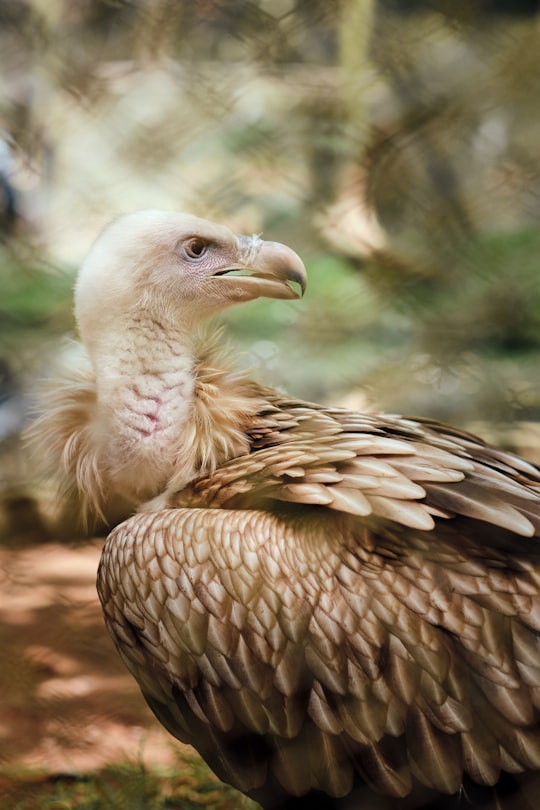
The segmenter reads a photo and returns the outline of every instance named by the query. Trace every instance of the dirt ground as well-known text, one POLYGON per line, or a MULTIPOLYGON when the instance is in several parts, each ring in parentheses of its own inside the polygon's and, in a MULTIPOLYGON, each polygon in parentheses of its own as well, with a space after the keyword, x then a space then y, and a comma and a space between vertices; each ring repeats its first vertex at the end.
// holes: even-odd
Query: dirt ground
POLYGON ((0 770, 42 769, 49 773, 78 773, 92 771, 116 761, 137 760, 149 765, 172 765, 179 746, 159 725, 147 707, 134 681, 125 669, 106 632, 95 587, 95 578, 103 540, 96 540, 71 547, 52 542, 18 549, 0 547, 0 770))

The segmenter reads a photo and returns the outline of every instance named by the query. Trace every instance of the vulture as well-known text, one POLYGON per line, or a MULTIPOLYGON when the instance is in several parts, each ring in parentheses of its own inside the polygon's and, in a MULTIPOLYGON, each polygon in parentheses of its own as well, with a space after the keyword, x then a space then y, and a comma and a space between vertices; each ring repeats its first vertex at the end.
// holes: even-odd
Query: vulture
POLYGON ((149 210, 120 216, 101 233, 82 265, 75 285, 75 316, 89 364, 54 386, 47 408, 33 429, 67 487, 79 490, 82 509, 99 514, 112 496, 132 503, 132 514, 109 534, 102 553, 97 585, 107 627, 120 655, 155 715, 172 736, 196 748, 217 775, 267 809, 308 808, 502 807, 505 796, 525 795, 540 768, 540 469, 520 457, 491 447, 475 436, 432 420, 352 411, 299 400, 263 386, 238 369, 212 319, 226 307, 258 298, 299 299, 306 285, 305 265, 291 248, 183 213, 149 210))

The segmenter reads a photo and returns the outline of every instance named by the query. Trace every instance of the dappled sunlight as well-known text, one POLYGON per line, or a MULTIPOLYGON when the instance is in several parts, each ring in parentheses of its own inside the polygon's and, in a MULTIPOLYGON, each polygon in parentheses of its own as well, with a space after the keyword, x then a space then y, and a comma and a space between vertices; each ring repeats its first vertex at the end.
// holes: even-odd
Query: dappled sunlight
POLYGON ((118 657, 106 632, 95 588, 95 580, 102 542, 96 542, 75 548, 49 544, 19 551, 0 549, 1 590, 0 595, 0 613, 3 660, 0 682, 3 699, 0 711, 0 766, 16 769, 35 767, 54 772, 74 772, 89 771, 136 755, 146 764, 172 765, 176 761, 178 745, 160 728, 143 701, 138 688, 118 657))
MULTIPOLYGON (((57 501, 57 469, 42 471, 42 458, 22 441, 24 429, 43 407, 42 380, 83 368, 87 362, 76 342, 72 291, 78 266, 103 227, 122 213, 149 208, 184 210, 229 226, 233 231, 289 244, 307 264, 308 286, 302 301, 260 300, 222 314, 242 368, 250 368, 254 378, 291 396, 366 413, 383 412, 440 419, 480 435, 490 443, 540 464, 540 162, 539 158, 540 18, 536 0, 409 0, 206 0, 200 3, 141 0, 0 0, 0 649, 0 804, 26 810, 49 807, 60 810, 190 810, 199 805, 224 810, 252 806, 218 784, 191 749, 174 741, 153 716, 109 639, 96 592, 96 573, 105 535, 132 512, 132 504, 111 495, 102 521, 87 526, 74 492, 57 501)), ((536 806, 538 784, 533 780, 528 799, 536 806)))

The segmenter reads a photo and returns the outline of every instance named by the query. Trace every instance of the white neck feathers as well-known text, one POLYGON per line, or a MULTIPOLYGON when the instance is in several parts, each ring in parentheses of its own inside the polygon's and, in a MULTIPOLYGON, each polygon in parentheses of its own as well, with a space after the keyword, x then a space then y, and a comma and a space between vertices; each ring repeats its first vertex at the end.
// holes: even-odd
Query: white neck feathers
POLYGON ((93 351, 93 368, 79 367, 63 380, 54 383, 44 398, 44 413, 33 425, 30 437, 36 448, 36 454, 46 458, 50 471, 61 478, 60 494, 74 488, 78 490, 84 512, 102 514, 106 504, 116 495, 122 495, 139 508, 159 508, 161 495, 180 490, 197 477, 211 472, 229 459, 249 451, 249 428, 266 403, 260 389, 243 374, 231 370, 223 349, 221 332, 194 338, 167 332, 151 339, 150 331, 161 328, 142 321, 133 329, 119 335, 114 343, 114 356, 93 351))
POLYGON ((153 496, 162 488, 173 473, 177 452, 191 414, 195 383, 194 359, 190 341, 184 333, 165 332, 161 324, 151 319, 138 318, 130 323, 113 342, 114 353, 95 352, 93 360, 96 368, 96 438, 102 442, 101 454, 108 479, 115 491, 137 502, 153 496))

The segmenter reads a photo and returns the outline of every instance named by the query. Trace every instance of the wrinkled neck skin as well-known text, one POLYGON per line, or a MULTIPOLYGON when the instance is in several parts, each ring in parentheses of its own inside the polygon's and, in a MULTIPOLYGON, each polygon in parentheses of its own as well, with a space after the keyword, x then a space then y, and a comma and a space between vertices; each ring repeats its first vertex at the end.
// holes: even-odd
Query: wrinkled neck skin
POLYGON ((194 394, 195 380, 193 352, 186 328, 166 326, 149 316, 142 316, 130 319, 111 335, 101 334, 99 343, 89 347, 90 357, 96 373, 97 395, 96 429, 107 479, 113 490, 137 502, 153 496, 163 487, 171 474, 175 459, 189 416, 194 394))

